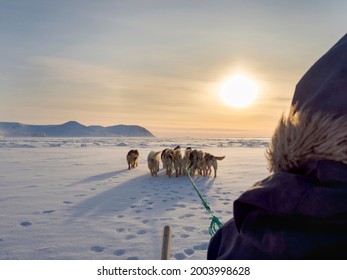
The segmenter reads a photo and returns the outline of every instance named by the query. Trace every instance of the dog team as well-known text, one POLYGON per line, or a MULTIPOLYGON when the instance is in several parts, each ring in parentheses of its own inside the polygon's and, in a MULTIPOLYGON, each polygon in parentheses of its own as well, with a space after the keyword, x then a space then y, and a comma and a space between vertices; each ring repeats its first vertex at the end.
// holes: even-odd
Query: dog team
MULTIPOLYGON (((218 157, 206 152, 199 150, 193 149, 189 147, 185 149, 183 156, 179 145, 173 149, 167 148, 161 151, 152 151, 148 154, 147 161, 148 167, 152 176, 157 176, 160 168, 160 160, 162 163, 163 167, 166 171, 166 175, 170 177, 174 172, 176 177, 183 175, 187 175, 188 171, 190 176, 195 176, 196 174, 200 176, 210 176, 213 168, 214 172, 214 179, 217 175, 218 161, 224 160, 225 156, 218 157)), ((126 157, 129 170, 138 166, 139 154, 138 150, 130 150, 126 157)))

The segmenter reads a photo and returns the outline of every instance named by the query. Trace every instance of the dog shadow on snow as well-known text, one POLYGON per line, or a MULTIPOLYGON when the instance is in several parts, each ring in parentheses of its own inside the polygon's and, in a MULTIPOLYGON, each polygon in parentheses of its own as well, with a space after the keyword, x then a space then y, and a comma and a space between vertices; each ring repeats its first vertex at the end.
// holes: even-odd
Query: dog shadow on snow
POLYGON ((121 169, 123 170, 114 171, 100 174, 94 175, 76 182, 69 185, 67 186, 69 187, 81 184, 89 183, 99 181, 104 181, 116 176, 120 174, 124 173, 129 170, 127 169, 121 169))
MULTIPOLYGON (((157 216, 164 213, 168 208, 171 212, 174 206, 193 203, 200 204, 199 198, 187 176, 183 176, 177 177, 173 176, 169 178, 165 175, 162 169, 156 177, 152 177, 147 173, 118 184, 100 193, 86 199, 72 206, 71 218, 76 219, 83 217, 103 217, 107 215, 113 215, 122 214, 124 211, 137 209, 138 216, 142 212, 145 218, 146 216, 145 212, 150 208, 154 210, 157 216)), ((117 171, 91 176, 71 185, 87 183, 106 181, 117 175, 127 172, 129 171, 126 169, 117 171)), ((195 182, 198 186, 202 194, 208 201, 213 199, 213 197, 207 197, 209 190, 213 187, 214 179, 209 177, 196 178, 195 182)), ((136 213, 131 213, 132 216, 136 213)))
MULTIPOLYGON (((74 205, 70 208, 71 212, 71 216, 67 222, 71 223, 78 220, 101 219, 110 221, 109 225, 113 228, 117 226, 121 229, 128 228, 130 232, 138 231, 142 235, 147 234, 146 240, 150 245, 154 252, 160 252, 160 240, 163 227, 168 224, 174 225, 182 222, 182 219, 193 217, 196 215, 200 217, 206 215, 206 229, 209 224, 209 215, 202 206, 199 198, 187 176, 176 177, 168 178, 163 170, 159 172, 158 177, 152 177, 147 173, 119 183, 114 183, 115 185, 74 205), (144 228, 139 229, 139 225, 144 228)), ((209 196, 209 192, 213 189, 214 179, 209 177, 204 178, 195 178, 195 182, 199 188, 203 196, 209 202, 215 200, 215 197, 209 196)), ((108 180, 117 174, 122 174, 124 170, 92 176, 81 181, 90 182, 104 180, 108 180)), ((196 231, 196 229, 190 225, 182 228, 186 230, 196 231)), ((201 248, 201 243, 193 245, 201 248)), ((203 248, 207 246, 205 241, 203 248)), ((125 237, 118 236, 121 239, 125 237)))

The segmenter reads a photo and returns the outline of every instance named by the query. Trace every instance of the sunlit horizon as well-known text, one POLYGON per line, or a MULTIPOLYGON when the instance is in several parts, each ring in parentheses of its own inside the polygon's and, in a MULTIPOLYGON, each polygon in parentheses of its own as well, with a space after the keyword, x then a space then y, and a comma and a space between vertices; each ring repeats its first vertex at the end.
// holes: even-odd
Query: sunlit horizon
MULTIPOLYGON (((324 2, 313 6, 309 3, 280 1, 261 3, 248 3, 237 1, 158 2, 154 6, 152 1, 107 1, 98 2, 87 0, 82 3, 62 0, 46 5, 37 1, 26 6, 20 1, 9 1, 2 6, 1 14, 3 42, 1 48, 4 55, 0 68, 0 122, 17 122, 27 124, 60 124, 73 120, 85 125, 111 126, 121 124, 143 126, 158 137, 271 137, 283 112, 288 110, 296 84, 313 63, 345 33, 345 12, 347 3, 342 1, 324 2), (257 93, 238 103, 228 94, 221 98, 220 88, 223 81, 238 74, 246 76, 256 84, 257 93), (310 26, 305 22, 316 22, 310 26)), ((237 97, 249 95, 245 93, 237 97)))

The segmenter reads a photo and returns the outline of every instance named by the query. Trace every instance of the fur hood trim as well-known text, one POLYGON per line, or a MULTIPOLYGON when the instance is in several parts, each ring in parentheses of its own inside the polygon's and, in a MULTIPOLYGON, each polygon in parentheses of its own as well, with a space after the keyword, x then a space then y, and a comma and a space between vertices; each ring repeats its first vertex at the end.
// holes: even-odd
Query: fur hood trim
POLYGON ((295 112, 294 106, 290 112, 288 117, 282 116, 273 136, 270 144, 266 152, 266 156, 269 164, 268 168, 271 172, 284 171, 288 172, 298 167, 304 162, 308 160, 330 160, 347 164, 347 115, 338 116, 340 117, 320 113, 310 114, 303 112, 295 112))

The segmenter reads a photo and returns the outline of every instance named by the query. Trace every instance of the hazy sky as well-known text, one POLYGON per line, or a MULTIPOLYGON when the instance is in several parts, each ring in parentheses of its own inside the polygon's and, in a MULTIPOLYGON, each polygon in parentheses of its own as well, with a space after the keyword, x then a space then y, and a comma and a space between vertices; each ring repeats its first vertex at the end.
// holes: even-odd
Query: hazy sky
POLYGON ((80 0, 0 0, 0 121, 10 121, 31 124, 59 124, 73 119, 85 125, 98 125, 135 124, 143 126, 159 137, 185 136, 253 136, 270 137, 282 113, 288 110, 296 83, 314 62, 346 33, 347 19, 347 1, 293 1, 199 0, 80 0), (217 94, 221 82, 231 75, 241 73, 255 80, 259 89, 259 94, 254 104, 246 109, 234 109, 224 104, 217 94))

